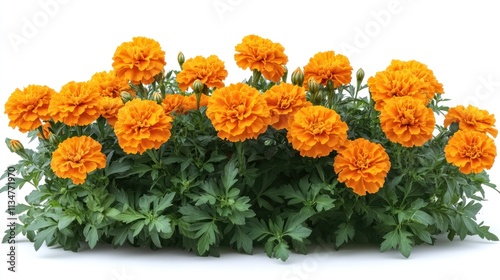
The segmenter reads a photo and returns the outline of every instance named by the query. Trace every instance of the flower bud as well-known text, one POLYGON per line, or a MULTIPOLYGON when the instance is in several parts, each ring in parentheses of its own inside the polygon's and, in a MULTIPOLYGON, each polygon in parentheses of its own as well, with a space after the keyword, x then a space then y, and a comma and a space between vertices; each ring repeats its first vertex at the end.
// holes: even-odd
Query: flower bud
POLYGON ((288 73, 288 69, 285 65, 281 66, 284 68, 284 73, 282 77, 282 82, 283 82, 285 83, 287 79, 288 73))
POLYGON ((159 104, 161 104, 163 100, 163 96, 160 91, 156 91, 152 94, 151 99, 152 100, 158 103, 159 104))
POLYGON ((301 67, 297 67, 297 69, 293 71, 291 78, 291 81, 293 85, 303 86, 304 78, 304 74, 300 68, 301 67))
POLYGON ((319 83, 316 81, 314 77, 310 77, 308 81, 308 88, 309 92, 313 93, 313 94, 318 92, 319 90, 319 83))
POLYGON ((59 140, 57 136, 53 133, 51 133, 49 137, 49 144, 50 142, 53 146, 57 147, 58 146, 60 141, 59 140))
POLYGON ((121 98, 124 104, 129 101, 133 100, 134 98, 134 97, 131 93, 126 91, 122 91, 120 95, 121 95, 121 98))
POLYGON ((193 85, 193 89, 195 93, 202 93, 205 85, 198 79, 194 81, 193 85))
POLYGON ((179 52, 177 58, 177 60, 182 71, 183 62, 184 63, 185 61, 185 57, 183 53, 181 52, 179 52))
POLYGON ((365 75, 365 73, 364 71, 361 67, 356 73, 356 77, 358 85, 359 83, 360 85, 363 80, 365 75))
POLYGON ((11 139, 9 142, 9 147, 10 151, 16 153, 24 151, 24 147, 20 141, 11 139))

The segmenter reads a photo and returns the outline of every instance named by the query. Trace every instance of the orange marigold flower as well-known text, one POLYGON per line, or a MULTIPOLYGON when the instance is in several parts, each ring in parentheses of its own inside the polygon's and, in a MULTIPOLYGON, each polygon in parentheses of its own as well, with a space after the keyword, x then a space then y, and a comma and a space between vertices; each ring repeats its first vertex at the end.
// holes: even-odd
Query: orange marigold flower
POLYGON ((17 89, 10 95, 4 106, 5 110, 4 113, 8 115, 10 127, 14 128, 18 127, 19 131, 24 133, 35 129, 42 125, 41 120, 47 120, 51 117, 48 112, 49 104, 52 96, 56 94, 54 90, 46 86, 38 85, 29 85, 22 90, 17 89))
POLYGON ((159 43, 155 40, 143 37, 134 37, 132 41, 122 43, 116 50, 113 57, 113 61, 112 65, 118 78, 131 81, 136 84, 140 83, 147 84, 151 84, 157 74, 161 73, 166 64, 165 59, 165 53, 161 48, 159 43))
POLYGON ((344 183, 347 187, 352 188, 355 193, 359 195, 366 195, 366 193, 376 193, 384 184, 386 176, 390 169, 391 165, 389 157, 382 145, 374 143, 362 138, 359 138, 353 141, 346 141, 345 147, 339 153, 335 158, 333 166, 335 171, 338 175, 338 181, 344 183))
POLYGON ((61 178, 68 178, 72 180, 74 184, 81 184, 85 182, 87 174, 97 169, 105 168, 106 162, 106 156, 101 152, 102 146, 95 140, 87 136, 81 136, 68 138, 58 145, 57 149, 52 153, 51 167, 56 175, 61 178))
POLYGON ((258 90, 242 83, 238 83, 214 90, 207 104, 206 116, 210 119, 220 138, 234 142, 243 141, 251 138, 255 139, 262 133, 266 131, 271 119, 268 107, 264 98, 258 90))
POLYGON ((119 110, 117 120, 114 125, 114 130, 120 146, 127 154, 134 154, 138 153, 142 154, 147 150, 152 148, 157 149, 164 143, 168 141, 171 135, 171 126, 172 118, 166 114, 161 105, 155 102, 150 100, 135 99, 126 103, 123 108, 119 110))
POLYGON ((234 57, 238 66, 243 69, 258 70, 265 78, 274 82, 279 82, 284 74, 285 70, 283 66, 288 62, 288 58, 284 52, 284 48, 281 44, 272 42, 271 40, 255 35, 247 35, 242 40, 242 42, 235 47, 236 53, 234 57))
POLYGON ((127 80, 122 78, 118 78, 114 70, 109 71, 104 71, 95 73, 92 77, 90 81, 92 84, 93 82, 101 96, 106 97, 110 97, 112 98, 121 97, 121 92, 126 91, 132 93, 132 90, 127 80))
POLYGON ((493 140, 485 134, 474 130, 459 130, 450 138, 444 149, 446 160, 450 163, 458 167, 461 172, 465 174, 474 173, 480 173, 485 169, 490 169, 493 165, 497 153, 495 144, 493 140))
POLYGON ((349 84, 351 82, 353 69, 347 57, 341 54, 337 54, 333 51, 328 51, 324 52, 318 52, 312 57, 304 68, 304 87, 308 87, 307 83, 312 76, 319 83, 326 86, 329 80, 332 81, 335 88, 340 86, 349 84))
POLYGON ((307 106, 313 106, 310 102, 306 100, 306 94, 303 87, 286 83, 280 83, 279 85, 275 85, 268 90, 263 95, 269 108, 272 120, 271 121, 271 125, 277 130, 285 128, 288 126, 289 119, 293 118, 293 115, 300 109, 307 106))
POLYGON ((101 114, 100 99, 101 97, 94 84, 89 82, 76 82, 72 81, 63 86, 58 94, 53 95, 49 107, 49 113, 55 121, 60 121, 71 126, 79 125, 81 126, 90 124, 98 118, 101 114))
POLYGON ((443 84, 439 83, 434 75, 433 71, 431 70, 424 64, 415 60, 406 61, 396 60, 392 60, 390 65, 388 66, 386 70, 391 71, 398 71, 404 69, 410 70, 413 74, 424 82, 424 84, 422 88, 422 92, 424 92, 429 100, 433 99, 433 98, 436 93, 440 94, 444 94, 443 84))
POLYGON ((389 99, 380 114, 380 119, 381 127, 388 139, 393 142, 399 143, 406 147, 421 146, 427 141, 432 138, 435 125, 435 117, 432 110, 424 105, 421 101, 408 96, 389 99))
POLYGON ((498 133, 498 129, 494 128, 496 120, 493 114, 489 114, 488 110, 483 110, 469 104, 467 107, 460 105, 449 109, 446 115, 444 121, 444 126, 447 127, 451 124, 455 122, 459 124, 459 129, 464 130, 473 130, 484 133, 488 133, 494 137, 496 137, 498 133))
POLYGON ((101 116, 105 118, 110 126, 114 126, 116 122, 118 113, 120 109, 125 105, 120 97, 111 98, 113 97, 103 97, 101 100, 101 116))
POLYGON ((425 93, 426 85, 424 81, 417 76, 409 69, 402 69, 396 71, 388 70, 377 72, 375 76, 370 77, 367 82, 371 94, 371 98, 375 101, 375 109, 379 111, 383 109, 385 105, 390 99, 395 97, 410 96, 421 101, 426 105, 430 100, 425 93))
POLYGON ((338 150, 347 139, 347 133, 348 127, 346 123, 342 121, 340 115, 333 110, 320 106, 308 106, 302 108, 295 113, 293 120, 289 125, 287 136, 288 140, 296 150, 300 151, 301 156, 316 157, 327 156, 334 150, 338 150))
POLYGON ((182 114, 186 111, 185 104, 186 106, 187 97, 181 94, 166 94, 161 104, 165 112, 165 113, 170 114, 174 113, 174 112, 178 114, 182 114))
POLYGON ((184 91, 193 86, 194 81, 199 80, 206 86, 209 88, 217 88, 224 87, 224 79, 229 75, 225 67, 224 62, 219 59, 216 55, 212 55, 207 58, 199 56, 186 60, 182 66, 182 71, 176 76, 176 80, 180 89, 184 91))

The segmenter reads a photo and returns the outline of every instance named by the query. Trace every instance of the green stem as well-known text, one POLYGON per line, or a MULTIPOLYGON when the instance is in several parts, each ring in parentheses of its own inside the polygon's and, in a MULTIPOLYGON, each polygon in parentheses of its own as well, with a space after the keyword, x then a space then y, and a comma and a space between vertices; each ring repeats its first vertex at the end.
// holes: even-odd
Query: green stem
POLYGON ((245 171, 245 164, 244 149, 243 144, 244 146, 244 142, 240 141, 236 142, 235 143, 236 150, 237 152, 239 169, 241 173, 244 169, 245 171))
POLYGON ((261 75, 261 73, 256 69, 253 70, 252 86, 257 89, 258 87, 258 83, 260 79, 261 75))

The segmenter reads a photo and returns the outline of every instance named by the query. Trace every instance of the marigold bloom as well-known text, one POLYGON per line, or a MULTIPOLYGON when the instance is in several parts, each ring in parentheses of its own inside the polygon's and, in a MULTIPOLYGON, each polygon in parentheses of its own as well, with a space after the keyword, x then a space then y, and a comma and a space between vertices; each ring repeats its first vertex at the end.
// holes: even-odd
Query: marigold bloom
POLYGON ((435 117, 432 110, 426 106, 420 101, 408 96, 389 99, 380 114, 380 119, 381 127, 388 139, 393 142, 399 143, 406 147, 420 146, 432 138, 435 125, 435 117))
POLYGON ((113 57, 113 61, 112 65, 118 78, 131 81, 136 84, 140 83, 147 84, 151 84, 157 74, 161 73, 166 64, 165 59, 165 53, 161 48, 159 43, 155 40, 143 37, 134 37, 132 41, 122 43, 116 50, 113 57))
POLYGON ((493 165, 497 153, 496 150, 496 146, 493 140, 485 134, 477 131, 469 130, 459 130, 450 138, 444 149, 446 160, 450 163, 458 167, 461 172, 465 174, 474 173, 480 173, 485 169, 490 169, 493 165))
POLYGON ((104 71, 95 73, 89 82, 93 83, 100 95, 104 97, 110 97, 112 98, 121 97, 121 93, 124 91, 131 92, 132 94, 132 90, 127 80, 122 78, 118 78, 114 70, 109 71, 104 71))
POLYGON ((410 96, 422 102, 426 105, 430 100, 425 93, 426 87, 425 82, 408 69, 402 69, 397 71, 388 70, 377 72, 375 76, 370 77, 367 82, 371 94, 371 98, 375 101, 375 109, 379 111, 383 109, 385 105, 390 99, 395 97, 410 96))
POLYGON ((206 116, 210 119, 220 138, 226 140, 233 142, 243 141, 252 138, 256 138, 262 133, 266 131, 271 121, 270 113, 266 102, 264 98, 258 90, 242 83, 238 83, 214 90, 207 104, 206 116))
POLYGON ((72 137, 65 140, 59 144, 56 150, 52 153, 51 167, 56 175, 61 178, 68 178, 72 180, 74 184, 81 184, 85 182, 87 174, 97 169, 104 168, 106 164, 106 156, 101 152, 102 146, 95 140, 87 136, 81 136, 79 137, 72 137))
POLYGON ((444 126, 448 127, 450 124, 455 122, 459 124, 459 129, 464 130, 472 130, 484 133, 488 133, 494 137, 496 137, 498 133, 498 129, 494 128, 496 120, 493 114, 489 114, 488 110, 483 110, 469 104, 467 107, 460 105, 449 109, 446 115, 444 121, 444 126))
POLYGON ((14 128, 18 127, 19 131, 24 133, 35 129, 42 125, 41 120, 48 120, 50 117, 48 110, 49 105, 52 95, 57 94, 54 90, 46 86, 38 85, 29 85, 22 90, 17 89, 10 95, 4 106, 5 110, 4 113, 8 115, 10 127, 14 128))
POLYGON ((346 123, 341 120, 340 115, 333 110, 320 106, 308 106, 302 108, 295 113, 293 120, 289 125, 287 136, 288 140, 296 150, 300 151, 301 156, 316 157, 327 156, 334 150, 338 150, 347 139, 347 133, 348 127, 346 123))
POLYGON ((187 97, 181 94, 166 94, 161 104, 165 113, 170 114, 174 113, 181 114, 185 112, 185 106, 187 97))
POLYGON ((347 141, 344 147, 335 158, 333 166, 335 171, 338 175, 338 181, 344 183, 347 187, 352 188, 355 193, 359 195, 366 195, 366 193, 376 193, 384 184, 386 176, 390 169, 391 165, 389 157, 382 145, 374 143, 362 138, 359 138, 353 141, 347 141))
POLYGON ((424 64, 415 60, 406 61, 396 60, 392 60, 390 65, 388 66, 386 70, 391 71, 398 71, 404 69, 410 70, 413 74, 424 82, 424 84, 422 88, 422 92, 424 92, 429 100, 433 99, 433 98, 436 93, 440 94, 444 93, 443 85, 438 82, 432 70, 431 70, 424 64))
POLYGON ((283 66, 288 62, 288 58, 284 52, 284 48, 281 44, 272 42, 271 40, 255 35, 247 35, 242 40, 242 42, 235 47, 236 53, 234 57, 238 66, 243 69, 258 70, 265 78, 274 82, 279 82, 284 74, 285 70, 283 66))
POLYGON ((328 51, 324 52, 317 52, 311 59, 310 57, 308 64, 304 68, 304 87, 308 87, 307 83, 312 76, 319 83, 326 86, 329 80, 332 81, 335 88, 341 85, 345 85, 350 83, 352 78, 352 71, 353 69, 347 57, 341 54, 337 54, 333 51, 328 51))
POLYGON ((219 88, 224 87, 224 79, 227 77, 228 73, 223 62, 216 55, 212 55, 207 58, 200 56, 196 56, 185 61, 182 66, 182 70, 176 77, 180 90, 185 91, 193 85, 194 81, 199 80, 206 86, 209 88, 219 88))
POLYGON ((157 149, 164 143, 168 141, 171 135, 171 126, 172 118, 163 110, 162 106, 151 100, 135 99, 126 103, 124 107, 119 110, 117 120, 114 125, 114 129, 120 146, 127 154, 134 154, 138 153, 142 154, 147 150, 152 148, 157 149))
POLYGON ((114 126, 116 122, 118 113, 120 109, 125 105, 120 97, 111 98, 113 97, 103 97, 101 100, 101 116, 105 118, 110 126, 114 126))
POLYGON ((271 121, 271 125, 276 129, 282 129, 288 126, 289 119, 293 118, 293 115, 300 109, 307 106, 313 106, 310 102, 306 100, 306 94, 303 87, 286 83, 280 83, 279 85, 275 85, 268 90, 263 95, 269 108, 272 120, 271 121))
POLYGON ((87 82, 76 82, 72 81, 63 86, 58 94, 53 95, 49 107, 49 113, 55 121, 60 121, 71 126, 79 125, 81 126, 90 124, 98 118, 101 114, 100 101, 101 96, 93 83, 87 82))

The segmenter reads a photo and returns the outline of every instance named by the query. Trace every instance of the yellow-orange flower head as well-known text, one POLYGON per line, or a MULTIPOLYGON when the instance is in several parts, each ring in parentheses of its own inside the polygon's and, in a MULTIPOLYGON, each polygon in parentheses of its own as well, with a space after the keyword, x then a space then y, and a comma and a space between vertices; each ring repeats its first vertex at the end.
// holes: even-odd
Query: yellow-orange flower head
POLYGON ((220 88, 225 86, 224 81, 228 74, 223 61, 221 61, 216 55, 212 55, 207 58, 200 56, 195 57, 187 60, 183 63, 182 70, 176 77, 176 80, 180 89, 184 91, 193 86, 194 81, 199 80, 206 86, 209 88, 220 88))
POLYGON ((310 102, 306 100, 306 94, 303 87, 286 83, 280 83, 279 85, 275 85, 268 90, 263 95, 269 108, 272 120, 271 121, 271 125, 276 129, 285 129, 288 125, 289 119, 293 118, 296 112, 300 109, 307 106, 313 106, 310 102))
POLYGON ((116 50, 113 57, 113 61, 112 65, 118 78, 129 80, 136 84, 142 83, 145 84, 151 84, 154 80, 154 76, 162 72, 163 69, 166 64, 165 59, 165 53, 161 48, 159 43, 153 39, 142 37, 134 37, 132 41, 122 43, 116 50))
POLYGON ((87 136, 69 138, 60 143, 57 148, 52 154, 51 167, 56 175, 61 178, 68 178, 72 180, 74 184, 81 184, 85 182, 87 174, 97 169, 105 168, 106 162, 106 156, 101 152, 102 146, 95 140, 87 136))
POLYGON ((243 69, 258 70, 265 78, 274 82, 279 82, 285 71, 284 65, 288 62, 288 58, 284 52, 284 48, 281 44, 272 42, 271 40, 255 35, 247 35, 242 40, 242 42, 235 47, 236 53, 234 57, 238 66, 243 69))
POLYGON ((324 52, 318 52, 312 57, 304 68, 304 87, 308 88, 307 83, 312 76, 319 83, 326 86, 329 80, 332 81, 335 88, 340 86, 349 84, 351 82, 353 69, 348 58, 341 54, 337 54, 333 51, 328 51, 324 52))
POLYGON ((472 130, 484 133, 488 133, 494 137, 496 137, 498 133, 498 129, 494 128, 496 121, 494 115, 489 113, 487 110, 483 110, 469 104, 467 107, 460 105, 449 109, 446 115, 444 121, 444 126, 447 127, 451 124, 455 122, 459 124, 459 129, 464 130, 472 130))
POLYGON ((165 112, 165 113, 170 114, 174 113, 179 114, 181 114, 185 112, 185 105, 187 97, 181 94, 166 94, 161 104, 165 112))
POLYGON ((172 118, 163 110, 162 106, 153 101, 149 100, 134 99, 134 100, 127 102, 123 108, 119 110, 117 120, 114 125, 114 129, 120 146, 127 154, 134 154, 138 153, 142 154, 149 149, 158 149, 164 143, 168 141, 171 135, 171 126, 172 118))
POLYGON ((94 84, 89 82, 76 82, 72 81, 64 85, 58 94, 53 95, 49 107, 49 113, 52 117, 54 121, 59 121, 71 126, 81 126, 90 124, 100 116, 101 112, 100 94, 94 84))
POLYGON ((465 174, 476 173, 480 173, 485 169, 490 169, 493 165, 497 153, 496 150, 496 146, 493 140, 484 133, 471 130, 459 130, 450 138, 444 149, 446 160, 450 163, 458 167, 461 172, 465 174))
POLYGON ((425 106, 430 101, 425 92, 426 83, 418 77, 409 69, 403 69, 395 71, 388 70, 377 72, 375 76, 370 77, 367 82, 371 94, 371 98, 375 101, 375 109, 379 111, 383 109, 386 103, 393 98, 398 97, 409 96, 421 101, 425 106))
POLYGON ((406 147, 420 146, 432 138, 435 125, 435 117, 432 110, 424 105, 421 101, 408 96, 389 99, 380 114, 380 119, 381 127, 388 139, 393 142, 399 143, 406 147))
POLYGON ((348 127, 346 123, 341 120, 340 115, 333 110, 320 106, 308 106, 302 108, 294 114, 293 121, 289 124, 287 136, 288 141, 292 144, 293 148, 299 151, 301 156, 314 157, 328 156, 333 150, 338 150, 347 139, 347 133, 348 127))
POLYGON ((362 196, 367 193, 376 193, 384 184, 386 176, 390 169, 391 165, 389 157, 382 145, 374 143, 362 138, 359 138, 353 141, 347 141, 344 147, 335 158, 333 166, 335 171, 338 175, 338 182, 344 182, 347 187, 352 188, 355 193, 362 196))
POLYGON ((14 128, 18 127, 19 131, 24 133, 35 129, 42 125, 41 120, 49 120, 49 116, 48 109, 51 98, 56 92, 52 89, 46 86, 38 85, 29 85, 22 90, 17 89, 10 95, 4 106, 5 110, 4 112, 8 115, 10 127, 14 128))
POLYGON ((247 139, 254 139, 267 130, 267 128, 271 121, 270 113, 266 101, 259 91, 243 83, 237 83, 221 88, 215 90, 209 98, 206 113, 207 117, 210 119, 220 138, 226 140, 233 142, 243 141, 247 139))
POLYGON ((397 71, 401 70, 406 69, 410 70, 414 75, 423 81, 422 92, 424 92, 429 100, 433 99, 435 94, 443 94, 444 92, 443 85, 438 82, 432 70, 431 70, 424 64, 415 60, 406 61, 396 60, 392 60, 390 65, 388 66, 386 70, 391 71, 397 71))
POLYGON ((127 80, 122 78, 118 78, 114 70, 109 71, 104 71, 95 73, 91 78, 90 82, 93 83, 100 95, 104 97, 110 97, 112 98, 121 97, 121 94, 123 91, 132 92, 132 90, 127 80))
POLYGON ((101 98, 101 116, 105 118, 110 126, 114 126, 116 122, 118 113, 120 109, 125 105, 120 97, 111 98, 113 97, 106 97, 108 96, 101 98))

